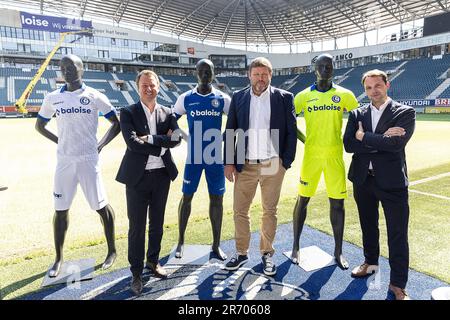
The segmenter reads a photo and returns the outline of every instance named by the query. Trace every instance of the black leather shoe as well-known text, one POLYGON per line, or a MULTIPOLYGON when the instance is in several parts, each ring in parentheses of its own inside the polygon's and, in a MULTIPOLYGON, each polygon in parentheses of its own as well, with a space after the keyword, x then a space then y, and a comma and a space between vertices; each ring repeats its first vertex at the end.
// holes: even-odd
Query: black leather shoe
POLYGON ((168 274, 166 270, 158 263, 148 262, 146 262, 146 268, 147 268, 153 273, 155 277, 162 278, 167 278, 168 274))
POLYGON ((142 278, 139 274, 138 276, 133 276, 131 283, 131 287, 130 288, 133 293, 137 296, 138 296, 142 293, 143 287, 142 278))

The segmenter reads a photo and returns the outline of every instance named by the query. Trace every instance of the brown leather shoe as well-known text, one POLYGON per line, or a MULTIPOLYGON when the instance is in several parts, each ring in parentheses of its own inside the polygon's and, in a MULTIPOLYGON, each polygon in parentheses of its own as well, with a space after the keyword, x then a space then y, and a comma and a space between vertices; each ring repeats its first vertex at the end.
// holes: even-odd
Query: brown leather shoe
POLYGON ((400 288, 395 286, 391 284, 389 284, 389 289, 395 296, 395 300, 411 300, 411 299, 408 295, 405 289, 400 288))
POLYGON ((166 270, 158 263, 146 262, 146 267, 153 273, 155 277, 162 278, 167 278, 168 274, 166 270))
POLYGON ((371 275, 377 272, 379 267, 377 266, 379 265, 370 265, 366 263, 363 263, 363 264, 359 266, 354 268, 351 273, 352 277, 359 278, 366 277, 371 275))
POLYGON ((130 288, 133 293, 137 296, 141 294, 143 289, 142 277, 139 275, 137 276, 133 276, 130 288))

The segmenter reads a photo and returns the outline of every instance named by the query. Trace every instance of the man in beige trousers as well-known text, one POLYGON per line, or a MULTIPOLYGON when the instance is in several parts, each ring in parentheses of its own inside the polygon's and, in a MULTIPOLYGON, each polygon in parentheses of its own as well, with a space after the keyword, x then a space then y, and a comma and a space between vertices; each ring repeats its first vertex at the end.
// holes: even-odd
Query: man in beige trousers
POLYGON ((235 182, 233 208, 234 212, 236 253, 224 267, 228 270, 236 270, 248 261, 248 253, 251 234, 249 210, 259 182, 261 190, 263 212, 260 235, 260 251, 262 256, 263 268, 264 273, 271 276, 276 274, 276 267, 272 259, 275 250, 273 246, 277 224, 277 208, 284 176, 286 171, 291 165, 295 156, 297 139, 296 134, 296 120, 293 102, 293 95, 286 91, 270 86, 272 74, 272 65, 268 59, 260 57, 255 59, 250 63, 248 75, 250 80, 250 86, 234 93, 230 106, 224 139, 224 148, 225 176, 230 182, 235 182))

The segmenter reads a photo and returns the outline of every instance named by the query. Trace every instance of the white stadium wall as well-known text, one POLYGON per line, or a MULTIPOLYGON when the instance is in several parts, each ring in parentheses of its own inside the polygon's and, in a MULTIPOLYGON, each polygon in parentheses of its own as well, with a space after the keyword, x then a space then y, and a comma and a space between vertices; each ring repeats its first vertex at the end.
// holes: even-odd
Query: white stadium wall
MULTIPOLYGON (((186 40, 177 39, 157 34, 118 27, 103 24, 92 21, 94 33, 99 36, 146 41, 151 41, 171 44, 175 44, 179 46, 179 54, 181 62, 189 62, 188 57, 203 58, 207 58, 210 54, 231 55, 247 54, 248 61, 258 56, 264 56, 270 59, 275 69, 309 66, 314 58, 322 52, 288 54, 280 53, 265 53, 226 48, 208 45, 186 40)), ((442 34, 397 42, 393 42, 369 46, 327 51, 338 60, 345 60, 407 50, 411 49, 450 43, 450 32, 442 34)), ((19 11, 5 9, 0 12, 0 19, 2 25, 12 27, 21 28, 22 24, 19 11)), ((31 44, 34 40, 28 40, 31 44)), ((21 39, 22 42, 27 40, 21 39)))

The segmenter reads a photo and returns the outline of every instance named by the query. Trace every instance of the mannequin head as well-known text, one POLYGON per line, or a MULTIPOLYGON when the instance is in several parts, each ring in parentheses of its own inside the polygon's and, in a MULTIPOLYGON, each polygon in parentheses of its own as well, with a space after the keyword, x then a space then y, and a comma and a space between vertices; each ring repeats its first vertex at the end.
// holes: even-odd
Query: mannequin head
POLYGON ((198 84, 198 89, 200 93, 205 94, 211 92, 211 84, 213 80, 215 75, 214 72, 214 66, 212 62, 208 59, 200 59, 196 65, 196 72, 198 84))
POLYGON ((322 54, 318 56, 318 57, 315 63, 314 68, 317 81, 317 85, 320 90, 328 90, 331 86, 333 75, 333 57, 329 54, 322 54))
POLYGON ((70 54, 63 57, 60 62, 60 66, 62 75, 67 85, 67 91, 73 91, 79 89, 82 85, 82 76, 84 71, 83 67, 83 63, 81 59, 77 56, 70 54))

